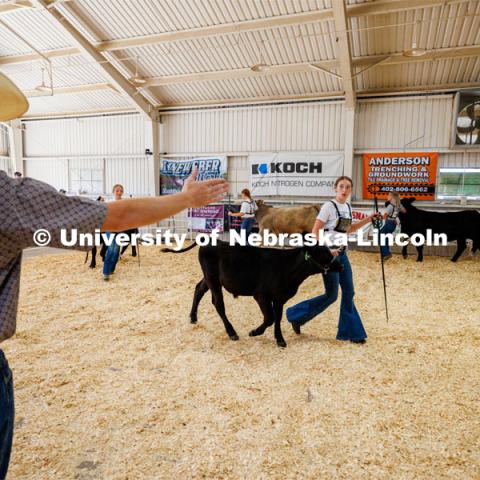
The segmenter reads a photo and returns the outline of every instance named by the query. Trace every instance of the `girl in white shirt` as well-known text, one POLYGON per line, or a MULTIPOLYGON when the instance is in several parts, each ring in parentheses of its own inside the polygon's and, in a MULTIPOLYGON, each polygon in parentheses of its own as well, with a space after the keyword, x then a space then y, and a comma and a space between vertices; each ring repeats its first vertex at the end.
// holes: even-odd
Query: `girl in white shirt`
MULTIPOLYGON (((323 275, 323 279, 325 287, 325 293, 314 298, 299 303, 287 309, 287 318, 297 335, 301 333, 300 327, 322 312, 337 300, 339 285, 342 290, 340 312, 337 336, 338 340, 351 341, 355 343, 365 343, 367 336, 358 312, 354 304, 354 288, 352 271, 346 249, 331 250, 343 267, 343 272, 329 272, 323 275)), ((318 236, 321 229, 328 233, 324 235, 334 241, 340 236, 352 233, 372 221, 374 214, 369 216, 358 222, 352 223, 351 205, 347 201, 352 191, 353 183, 348 176, 340 176, 334 184, 336 195, 335 199, 324 204, 319 213, 313 228, 312 233, 318 236)))
POLYGON ((233 216, 242 217, 241 230, 246 230, 247 239, 252 230, 253 226, 255 222, 255 212, 257 208, 256 202, 252 199, 251 194, 249 189, 244 188, 241 193, 242 201, 240 211, 236 213, 232 212, 228 212, 228 215, 233 216))

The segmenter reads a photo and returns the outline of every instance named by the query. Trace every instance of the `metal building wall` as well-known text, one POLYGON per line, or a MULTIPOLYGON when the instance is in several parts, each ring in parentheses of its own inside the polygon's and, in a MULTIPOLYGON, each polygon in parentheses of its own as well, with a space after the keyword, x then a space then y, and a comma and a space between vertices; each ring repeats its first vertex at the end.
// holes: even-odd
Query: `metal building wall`
POLYGON ((359 100, 355 120, 355 150, 376 150, 400 149, 400 151, 413 151, 417 149, 427 149, 431 150, 446 149, 450 147, 454 99, 453 95, 437 96, 359 100))
POLYGON ((114 184, 119 183, 123 185, 125 190, 125 198, 130 195, 137 196, 141 196, 148 195, 149 189, 149 166, 150 158, 145 156, 140 157, 110 158, 105 159, 105 175, 104 179, 106 192, 110 193, 114 184))
POLYGON ((0 157, 3 156, 8 156, 8 132, 6 128, 6 127, 0 125, 0 157))
POLYGON ((28 157, 37 156, 66 156, 73 155, 77 156, 96 155, 133 155, 144 153, 146 142, 146 136, 145 122, 139 114, 125 115, 94 117, 83 117, 64 119, 29 121, 24 122, 25 130, 24 155, 28 157))
POLYGON ((148 165, 150 158, 145 155, 148 131, 144 120, 138 113, 130 115, 115 115, 96 117, 81 117, 64 119, 25 121, 24 142, 24 151, 26 175, 43 180, 56 187, 62 182, 61 188, 70 189, 68 183, 68 171, 72 169, 99 169, 103 170, 104 192, 109 194, 114 183, 123 183, 127 194, 138 195, 149 195, 149 176, 148 165))
POLYGON ((51 159, 47 158, 37 159, 24 159, 25 175, 42 181, 51 185, 58 190, 61 189, 68 190, 68 159, 51 159))
POLYGON ((265 106, 251 106, 231 108, 219 108, 187 111, 161 112, 163 123, 161 145, 162 151, 171 154, 186 154, 225 153, 234 155, 270 151, 336 151, 343 150, 344 144, 343 116, 344 112, 343 101, 309 103, 265 106))
POLYGON ((2 170, 8 173, 8 174, 12 173, 10 171, 10 161, 9 157, 4 156, 0 156, 0 170, 2 170))

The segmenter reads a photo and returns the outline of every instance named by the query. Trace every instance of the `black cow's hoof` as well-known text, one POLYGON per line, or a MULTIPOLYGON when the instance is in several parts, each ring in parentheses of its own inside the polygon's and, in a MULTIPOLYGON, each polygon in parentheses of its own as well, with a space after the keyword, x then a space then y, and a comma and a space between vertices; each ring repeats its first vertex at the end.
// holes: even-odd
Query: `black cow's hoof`
POLYGON ((230 335, 229 338, 233 341, 237 341, 239 340, 239 336, 236 334, 234 335, 230 335))
POLYGON ((96 268, 96 265, 89 265, 89 268, 93 269, 96 268))
POLYGON ((195 318, 191 318, 190 321, 191 324, 197 324, 197 319, 195 318))
POLYGON ((279 347, 286 348, 287 346, 287 342, 286 344, 285 340, 282 340, 278 341, 277 339, 277 344, 279 347))
POLYGON ((249 332, 249 336, 252 337, 259 336, 263 334, 263 332, 259 332, 255 329, 249 332))
POLYGON ((405 259, 405 261, 408 257, 408 255, 403 255, 403 259, 405 259))

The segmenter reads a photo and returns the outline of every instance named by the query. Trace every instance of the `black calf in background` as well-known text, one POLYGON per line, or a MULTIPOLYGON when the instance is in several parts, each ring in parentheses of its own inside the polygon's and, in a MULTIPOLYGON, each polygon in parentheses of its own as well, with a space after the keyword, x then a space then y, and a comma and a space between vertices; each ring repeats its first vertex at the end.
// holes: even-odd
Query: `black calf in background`
MULTIPOLYGON (((456 262, 466 248, 468 239, 473 241, 472 253, 480 248, 480 212, 473 210, 467 210, 455 212, 432 212, 419 209, 412 205, 416 198, 406 198, 401 200, 402 205, 406 211, 399 213, 401 225, 401 231, 409 236, 418 233, 426 236, 427 229, 431 229, 433 234, 438 234, 443 233, 447 235, 448 241, 457 241, 457 250, 450 261, 456 262)), ((423 246, 416 247, 418 254, 417 261, 423 261, 423 246)), ((407 259, 407 245, 402 250, 403 257, 407 259)))

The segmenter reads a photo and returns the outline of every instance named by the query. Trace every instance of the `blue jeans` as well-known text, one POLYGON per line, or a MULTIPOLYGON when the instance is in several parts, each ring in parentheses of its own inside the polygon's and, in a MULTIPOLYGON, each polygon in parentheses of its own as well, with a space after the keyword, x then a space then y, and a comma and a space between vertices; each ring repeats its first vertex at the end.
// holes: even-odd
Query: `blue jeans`
POLYGON ((108 248, 105 256, 103 270, 103 275, 109 275, 114 273, 119 257, 120 253, 120 246, 116 243, 114 237, 116 235, 109 232, 106 232, 108 238, 113 237, 113 242, 108 248))
POLYGON ((4 480, 6 476, 8 468, 12 446, 14 423, 14 404, 13 381, 12 374, 2 350, 0 350, 0 480, 4 480))
POLYGON ((337 272, 330 272, 322 276, 326 290, 324 294, 299 303, 287 309, 286 314, 288 321, 299 325, 303 325, 322 312, 337 300, 339 285, 342 291, 338 330, 336 338, 339 340, 359 340, 366 339, 367 335, 358 312, 354 304, 354 291, 353 278, 351 266, 346 251, 338 256, 336 260, 343 265, 343 271, 339 273, 337 272))
MULTIPOLYGON (((391 233, 395 230, 396 226, 396 224, 395 220, 387 219, 380 231, 380 234, 386 234, 391 233)), ((384 247, 383 244, 380 248, 382 257, 384 257, 391 254, 389 245, 385 245, 384 247)))
POLYGON ((247 218, 242 220, 241 226, 241 230, 245 230, 247 238, 249 237, 247 236, 251 233, 255 220, 255 218, 251 217, 253 218, 247 218))

